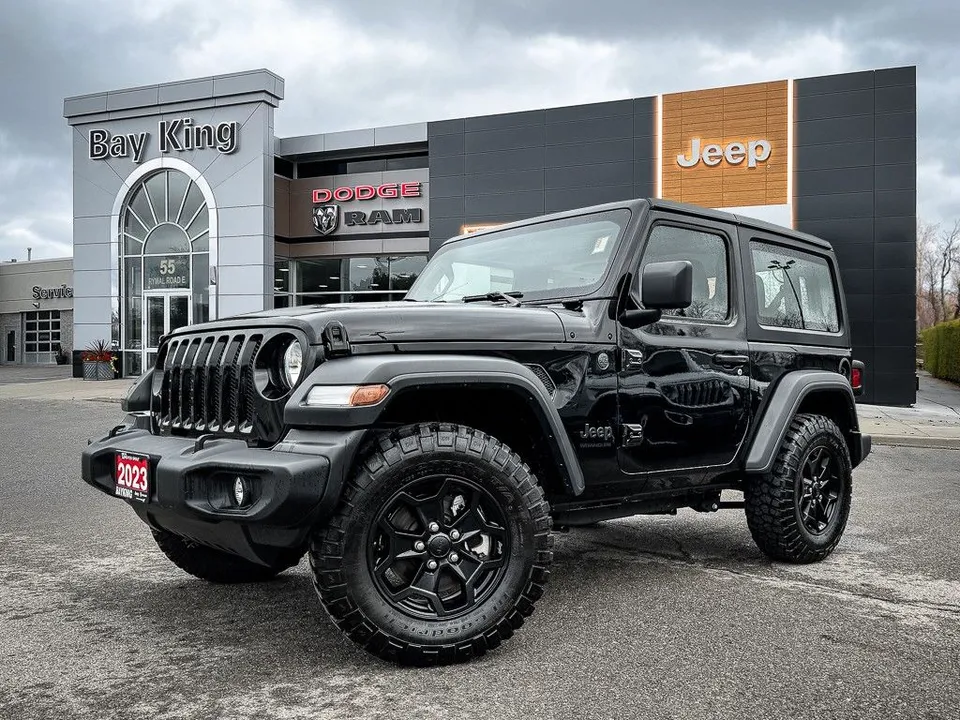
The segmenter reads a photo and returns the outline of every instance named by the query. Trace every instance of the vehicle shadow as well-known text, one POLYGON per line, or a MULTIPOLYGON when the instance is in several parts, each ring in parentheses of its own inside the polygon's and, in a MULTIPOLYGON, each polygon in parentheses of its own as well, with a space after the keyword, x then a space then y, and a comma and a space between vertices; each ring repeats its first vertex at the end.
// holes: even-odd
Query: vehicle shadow
MULTIPOLYGON (((144 642, 152 648, 150 663, 165 662, 208 672, 226 662, 233 667, 248 665, 275 669, 281 674, 306 668, 393 668, 357 648, 331 622, 316 596, 307 560, 269 582, 258 584, 214 585, 183 574, 152 548, 143 551, 135 568, 103 576, 96 582, 74 587, 74 621, 81 622, 104 639, 124 643, 128 628, 138 628, 144 642)), ((645 577, 661 574, 665 563, 674 566, 671 572, 696 573, 699 566, 756 565, 765 564, 745 529, 710 528, 710 522, 659 518, 609 522, 558 534, 551 580, 535 617, 550 616, 569 591, 589 584, 602 597, 605 587, 615 593, 623 576, 642 585, 645 577)))

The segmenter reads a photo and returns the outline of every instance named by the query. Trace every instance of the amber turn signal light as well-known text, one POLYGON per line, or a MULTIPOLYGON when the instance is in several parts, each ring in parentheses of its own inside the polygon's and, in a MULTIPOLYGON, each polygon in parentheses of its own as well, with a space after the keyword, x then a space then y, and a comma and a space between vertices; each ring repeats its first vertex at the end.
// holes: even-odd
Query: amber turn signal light
POLYGON ((352 406, 367 406, 376 404, 386 397, 389 392, 389 386, 382 384, 368 385, 357 386, 351 394, 349 404, 352 406))

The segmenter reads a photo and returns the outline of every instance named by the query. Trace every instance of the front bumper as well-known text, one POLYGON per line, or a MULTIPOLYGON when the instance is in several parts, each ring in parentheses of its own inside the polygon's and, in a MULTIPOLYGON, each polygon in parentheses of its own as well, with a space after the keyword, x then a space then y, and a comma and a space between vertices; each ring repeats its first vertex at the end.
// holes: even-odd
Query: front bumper
POLYGON ((126 452, 149 457, 150 483, 148 502, 127 501, 147 524, 262 564, 271 564, 286 551, 304 546, 312 529, 334 511, 343 482, 364 431, 334 432, 291 431, 272 449, 250 448, 241 440, 207 438, 204 442, 190 438, 154 435, 145 429, 129 425, 87 446, 82 455, 82 480, 113 497, 115 453, 126 452), (243 478, 249 497, 239 507, 233 495, 236 477, 243 478))

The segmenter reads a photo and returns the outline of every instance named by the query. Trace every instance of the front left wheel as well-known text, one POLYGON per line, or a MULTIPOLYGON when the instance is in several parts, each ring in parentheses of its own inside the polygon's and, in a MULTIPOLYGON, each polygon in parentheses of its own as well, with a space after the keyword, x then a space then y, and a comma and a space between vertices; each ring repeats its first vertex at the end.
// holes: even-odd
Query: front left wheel
POLYGON ((313 537, 310 556, 317 592, 330 617, 355 642, 376 655, 405 665, 450 664, 483 654, 513 635, 532 611, 546 584, 552 557, 551 518, 538 481, 518 455, 491 436, 469 427, 437 423, 411 426, 381 438, 346 485, 340 506, 332 520, 313 537))

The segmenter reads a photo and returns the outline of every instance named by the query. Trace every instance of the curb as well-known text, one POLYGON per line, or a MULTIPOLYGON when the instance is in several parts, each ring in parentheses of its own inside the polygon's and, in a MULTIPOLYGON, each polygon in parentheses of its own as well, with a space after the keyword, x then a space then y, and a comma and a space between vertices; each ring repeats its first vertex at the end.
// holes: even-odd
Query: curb
POLYGON ((872 442, 875 445, 910 447, 937 449, 945 449, 960 450, 960 438, 947 438, 924 436, 890 435, 878 434, 871 434, 872 442))

